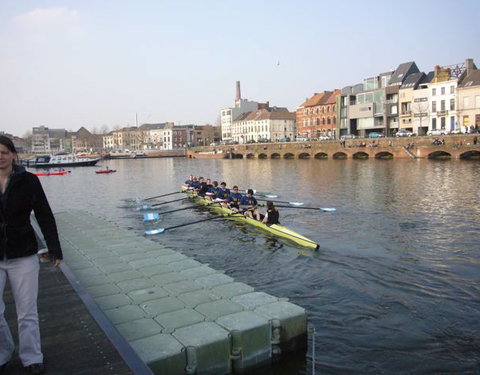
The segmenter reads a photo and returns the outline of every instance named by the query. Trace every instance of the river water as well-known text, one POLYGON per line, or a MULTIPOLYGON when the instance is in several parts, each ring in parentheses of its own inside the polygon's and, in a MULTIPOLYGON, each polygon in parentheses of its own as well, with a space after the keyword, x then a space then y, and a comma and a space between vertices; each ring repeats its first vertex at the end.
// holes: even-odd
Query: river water
MULTIPOLYGON (((307 250, 231 222, 210 221, 165 232, 152 239, 181 252, 256 288, 278 297, 287 297, 292 302, 306 308, 312 330, 307 353, 288 358, 272 368, 251 372, 257 374, 389 374, 480 373, 480 205, 480 162, 467 161, 395 160, 189 160, 181 158, 108 161, 108 166, 118 171, 110 175, 96 175, 93 167, 74 168, 68 176, 40 177, 55 212, 73 209, 82 209, 107 218, 140 233, 156 225, 142 223, 142 214, 128 201, 176 191, 189 174, 206 176, 245 188, 278 194, 280 200, 304 202, 312 207, 336 207, 336 213, 324 213, 315 210, 281 209, 281 223, 320 243, 319 251, 307 250)), ((196 209, 167 214, 157 226, 170 226, 208 217, 208 213, 196 209)), ((182 202, 158 207, 159 211, 190 205, 182 202)), ((179 199, 180 195, 173 195, 162 200, 179 199)))

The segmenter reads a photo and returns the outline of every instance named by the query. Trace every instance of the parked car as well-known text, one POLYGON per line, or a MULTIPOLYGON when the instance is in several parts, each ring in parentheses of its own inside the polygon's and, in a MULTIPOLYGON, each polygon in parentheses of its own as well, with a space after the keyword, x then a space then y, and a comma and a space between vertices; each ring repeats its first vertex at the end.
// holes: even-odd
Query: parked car
POLYGON ((265 138, 260 138, 256 141, 259 143, 269 143, 270 141, 269 139, 265 138))
POLYGON ((396 137, 408 137, 415 136, 415 133, 412 132, 405 129, 401 129, 396 133, 396 137))
POLYGON ((342 141, 350 139, 356 139, 357 137, 356 135, 352 134, 345 134, 347 135, 342 135, 340 138, 341 142, 342 141))
POLYGON ((368 138, 380 138, 384 137, 384 134, 379 132, 371 132, 368 134, 368 138))
POLYGON ((247 144, 251 144, 256 143, 256 141, 252 139, 251 140, 247 140, 246 143, 247 144))
POLYGON ((450 134, 450 131, 446 129, 438 129, 434 130, 429 130, 427 133, 427 135, 432 136, 437 136, 446 135, 450 134))
POLYGON ((325 135, 320 135, 318 138, 318 140, 331 140, 331 138, 329 136, 325 135))
POLYGON ((297 137, 296 140, 298 142, 302 142, 310 140, 306 137, 297 137))
POLYGON ((280 142, 289 142, 292 140, 288 137, 282 137, 284 138, 280 138, 279 141, 280 142))

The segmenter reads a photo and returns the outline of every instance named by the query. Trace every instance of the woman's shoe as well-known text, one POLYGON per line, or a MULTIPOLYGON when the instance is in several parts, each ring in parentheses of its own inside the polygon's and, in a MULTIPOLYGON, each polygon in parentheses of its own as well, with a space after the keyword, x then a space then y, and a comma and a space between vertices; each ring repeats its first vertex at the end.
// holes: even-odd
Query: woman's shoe
POLYGON ((26 366, 25 365, 25 369, 31 374, 36 375, 44 374, 45 372, 45 367, 43 363, 36 363, 26 366))

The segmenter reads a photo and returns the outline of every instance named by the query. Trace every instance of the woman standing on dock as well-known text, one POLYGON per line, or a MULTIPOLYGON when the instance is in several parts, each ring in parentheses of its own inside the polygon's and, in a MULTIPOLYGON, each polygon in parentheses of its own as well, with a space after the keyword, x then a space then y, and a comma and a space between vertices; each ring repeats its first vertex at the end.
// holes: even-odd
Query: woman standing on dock
POLYGON ((34 212, 46 241, 50 258, 54 266, 58 266, 63 258, 54 217, 38 177, 26 171, 23 167, 16 164, 17 154, 14 144, 8 137, 0 136, 0 374, 3 373, 15 349, 15 345, 4 315, 5 305, 3 299, 4 288, 8 277, 15 302, 19 331, 19 356, 25 369, 32 374, 41 374, 45 372, 41 348, 37 304, 39 271, 38 246, 33 228, 30 223, 30 213, 34 212))

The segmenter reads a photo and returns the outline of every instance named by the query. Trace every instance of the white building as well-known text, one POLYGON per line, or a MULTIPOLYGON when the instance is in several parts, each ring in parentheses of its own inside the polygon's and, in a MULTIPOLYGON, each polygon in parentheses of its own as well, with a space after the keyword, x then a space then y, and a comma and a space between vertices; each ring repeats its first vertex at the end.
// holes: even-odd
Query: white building
POLYGON ((429 130, 441 130, 452 131, 457 129, 458 125, 456 95, 456 90, 458 78, 450 76, 450 70, 436 66, 435 68, 434 77, 428 86, 429 92, 429 103, 430 113, 429 130))
POLYGON ((232 140, 240 143, 246 143, 267 140, 274 142, 286 137, 294 139, 296 132, 296 112, 290 112, 285 108, 268 107, 242 114, 233 121, 232 128, 232 140))
POLYGON ((221 118, 222 140, 225 141, 229 141, 233 140, 232 135, 232 128, 233 120, 242 114, 258 109, 259 102, 251 101, 241 98, 240 86, 240 82, 237 80, 236 87, 236 97, 234 107, 225 108, 221 110, 220 120, 221 118))

